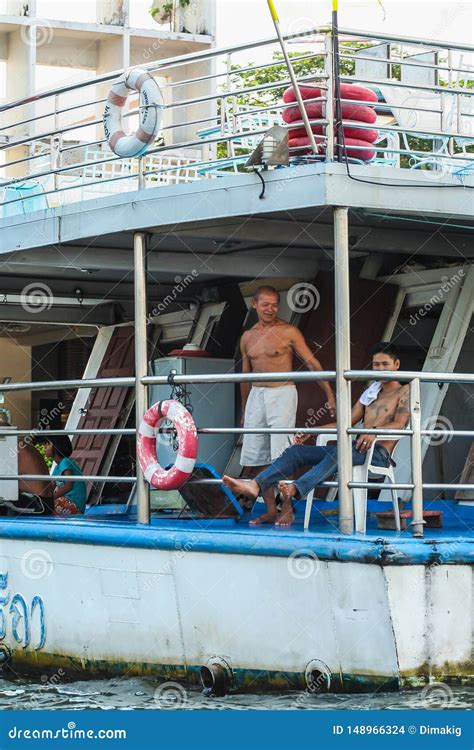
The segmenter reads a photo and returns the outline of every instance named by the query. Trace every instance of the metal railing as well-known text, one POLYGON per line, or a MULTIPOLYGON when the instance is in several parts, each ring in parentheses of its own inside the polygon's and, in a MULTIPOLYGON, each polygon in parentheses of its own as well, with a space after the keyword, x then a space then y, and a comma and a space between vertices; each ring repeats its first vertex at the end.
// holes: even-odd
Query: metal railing
MULTIPOLYGON (((364 434, 379 434, 410 437, 411 448, 412 481, 390 485, 395 489, 412 491, 413 522, 412 527, 417 536, 421 536, 420 528, 423 524, 423 490, 449 489, 453 490, 474 490, 474 483, 424 483, 422 477, 422 438, 446 436, 455 437, 474 437, 474 430, 422 429, 421 424, 420 383, 474 383, 474 373, 348 370, 342 374, 346 382, 374 380, 410 382, 410 410, 409 427, 399 429, 350 427, 346 433, 351 436, 358 434, 363 430, 364 434)), ((4 392, 56 390, 60 388, 91 388, 116 386, 121 387, 133 387, 137 384, 134 378, 92 378, 94 379, 14 383, 1 385, 4 392)), ((255 434, 336 434, 336 428, 318 427, 270 428, 220 427, 209 427, 197 426, 197 434, 234 435, 255 434)), ((198 375, 173 375, 173 382, 178 385, 213 383, 250 383, 256 380, 256 373, 232 373, 222 374, 207 373, 198 375)), ((313 382, 336 379, 337 371, 258 373, 258 382, 313 382)), ((84 475, 67 477, 69 482, 123 483, 136 483, 137 476, 84 475)), ((0 426, 0 435, 43 437, 65 434, 64 430, 48 429, 20 430, 0 426)), ((136 435, 136 429, 96 428, 98 429, 67 429, 67 435, 136 435)), ((148 376, 140 378, 141 387, 170 384, 168 376, 148 376)), ((371 481, 365 482, 348 481, 348 488, 387 489, 388 485, 371 481)), ((45 479, 45 475, 3 474, 0 479, 31 481, 45 479)), ((203 485, 221 483, 221 479, 199 479, 191 482, 203 485)), ((335 488, 339 484, 334 481, 324 481, 321 486, 335 488)), ((162 432, 170 432, 172 428, 163 428, 162 432)))
MULTIPOLYGON (((289 70, 278 54, 280 50, 275 36, 243 45, 203 51, 140 65, 160 79, 165 99, 163 128, 156 143, 141 157, 121 159, 110 151, 103 133, 102 114, 107 89, 123 71, 116 71, 84 81, 59 87, 1 106, 4 162, 1 186, 6 193, 3 210, 5 216, 28 207, 19 187, 23 181, 37 182, 46 207, 123 191, 216 177, 238 172, 265 132, 276 122, 283 125, 291 132, 295 125, 282 123, 281 114, 289 106, 280 99, 283 89, 289 86, 294 70, 299 84, 315 84, 321 92, 311 100, 322 104, 320 115, 310 117, 311 130, 316 129, 317 154, 306 146, 290 147, 290 164, 316 160, 331 161, 347 147, 351 162, 434 171, 437 178, 458 178, 461 182, 474 166, 474 95, 472 66, 464 64, 465 53, 472 53, 474 47, 406 37, 397 37, 342 29, 339 33, 338 71, 343 82, 360 84, 378 93, 376 124, 356 121, 358 132, 378 130, 378 138, 375 144, 338 144, 334 132, 334 106, 333 28, 325 26, 284 37, 286 47, 297 44, 289 70), (358 157, 369 148, 376 156, 368 163, 358 157), (264 53, 267 59, 257 66, 250 57, 264 53), (255 74, 265 75, 268 80, 259 84, 255 74), (71 97, 80 94, 80 100, 71 104, 71 97), (250 59, 242 65, 243 53, 250 59)), ((125 116, 132 130, 135 126, 140 108, 135 95, 125 116)), ((341 97, 343 107, 360 106, 360 101, 346 96, 341 97)), ((347 119, 347 110, 342 124, 354 127, 354 118, 347 119)))

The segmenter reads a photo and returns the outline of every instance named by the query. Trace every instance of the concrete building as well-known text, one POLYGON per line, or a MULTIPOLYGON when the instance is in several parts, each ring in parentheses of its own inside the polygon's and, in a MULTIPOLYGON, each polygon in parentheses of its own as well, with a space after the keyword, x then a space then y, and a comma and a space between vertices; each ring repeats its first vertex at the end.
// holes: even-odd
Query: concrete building
MULTIPOLYGON (((44 100, 34 100, 38 91, 39 67, 52 67, 94 77, 116 71, 118 75, 125 69, 208 49, 215 44, 215 0, 195 0, 187 6, 177 0, 169 22, 153 24, 154 28, 132 28, 131 0, 95 0, 96 23, 44 17, 41 1, 6 0, 0 20, 0 61, 5 63, 5 101, 9 102, 32 97, 27 104, 0 115, 0 142, 4 143, 39 136, 35 140, 10 148, 2 154, 3 174, 4 178, 33 176, 51 164, 52 147, 57 153, 57 165, 84 160, 85 151, 83 144, 95 138, 103 138, 101 119, 110 82, 96 85, 84 98, 83 92, 71 91, 56 96, 55 107, 57 115, 44 118, 46 107, 44 100), (77 121, 67 109, 76 107, 81 96, 84 100, 81 124, 86 126, 58 135, 44 135, 50 130, 65 128, 77 121), (99 125, 87 126, 87 122, 100 121, 99 125), (34 161, 23 161, 34 155, 34 161)), ((35 350, 58 338, 66 348, 58 357, 59 363, 66 361, 68 341, 78 341, 77 336, 95 336, 96 328, 63 328, 58 337, 58 330, 19 330, 17 324, 3 323, 1 346, 4 376, 29 380, 32 366, 43 361, 44 353, 42 349, 35 357, 35 350), (18 334, 28 336, 18 347, 18 334)), ((190 99, 196 92, 192 84, 167 90, 167 84, 182 79, 198 79, 211 70, 212 62, 167 67, 166 74, 158 76, 165 100, 190 99)), ((16 424, 23 427, 36 420, 40 404, 32 403, 30 393, 24 392, 19 394, 8 394, 7 403, 16 424)), ((168 143, 194 136, 189 128, 174 128, 169 131, 168 143)), ((94 151, 88 146, 86 158, 99 158, 103 152, 103 144, 98 144, 94 151)), ((186 120, 186 107, 182 107, 168 119, 186 120)), ((65 373, 58 364, 52 368, 56 375, 65 373)), ((200 105, 192 113, 196 118, 196 111, 206 112, 206 105, 200 105)), ((74 19, 74 6, 69 2, 68 14, 74 19)), ((71 174, 66 179, 75 179, 77 175, 71 174)))
MULTIPOLYGON (((96 23, 38 17, 36 0, 6 0, 5 13, 0 19, 0 61, 6 62, 6 102, 34 96, 37 92, 37 66, 50 66, 91 71, 93 75, 99 75, 203 50, 213 46, 215 41, 215 0, 194 0, 188 5, 177 0, 169 23, 156 24, 156 29, 132 28, 130 24, 130 0, 96 0, 96 23)), ((33 119, 41 113, 41 102, 31 102, 15 110, 16 126, 12 127, 12 112, 8 113, 8 130, 4 132, 3 139, 41 134, 33 119)), ((199 78, 208 72, 209 64, 204 65, 196 63, 167 70, 163 83, 184 79, 199 78)), ((25 144, 9 151, 9 162, 16 161, 28 156, 35 144, 25 144)), ((100 101, 96 106, 84 107, 84 118, 100 117, 104 106, 100 101)), ((24 163, 9 166, 4 172, 8 175, 24 176, 24 163)), ((175 93, 180 99, 193 97, 193 86, 175 88, 175 93)), ((106 98, 110 83, 96 86, 96 99, 106 98)), ((50 124, 59 126, 68 125, 68 113, 61 113, 50 124)), ((70 105, 78 105, 73 95, 69 99, 70 105)), ((42 119, 40 128, 44 131, 46 122, 42 119)), ((176 138, 183 136, 183 132, 176 132, 176 138)))

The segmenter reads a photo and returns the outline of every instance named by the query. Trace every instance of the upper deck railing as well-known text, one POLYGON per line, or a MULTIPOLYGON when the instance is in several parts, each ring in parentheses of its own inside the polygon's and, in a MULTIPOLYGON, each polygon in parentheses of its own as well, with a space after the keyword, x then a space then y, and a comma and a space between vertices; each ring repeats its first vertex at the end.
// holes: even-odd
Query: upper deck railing
MULTIPOLYGON (((0 175, 4 195, 3 216, 90 199, 119 192, 219 177, 239 172, 265 132, 276 123, 294 131, 295 123, 285 124, 281 116, 288 107, 282 100, 282 93, 290 84, 290 75, 275 37, 253 43, 203 51, 140 65, 157 78, 165 101, 163 129, 145 154, 135 158, 119 158, 109 149, 101 120, 109 89, 122 70, 40 93, 31 97, 1 106, 0 148, 4 160, 0 175)), ((290 166, 316 160, 366 164, 368 173, 372 165, 427 171, 439 185, 453 177, 461 183, 474 167, 474 70, 471 46, 345 30, 339 31, 337 66, 342 84, 359 84, 377 95, 369 107, 378 115, 375 122, 364 120, 359 98, 350 98, 347 88, 334 86, 333 30, 328 26, 283 37, 299 84, 320 89, 307 102, 311 127, 316 133, 316 151, 298 141, 290 145, 290 166), (342 104, 342 130, 335 125, 335 98, 342 104)), ((139 106, 137 95, 131 95, 125 121, 130 132, 138 126, 139 106)))

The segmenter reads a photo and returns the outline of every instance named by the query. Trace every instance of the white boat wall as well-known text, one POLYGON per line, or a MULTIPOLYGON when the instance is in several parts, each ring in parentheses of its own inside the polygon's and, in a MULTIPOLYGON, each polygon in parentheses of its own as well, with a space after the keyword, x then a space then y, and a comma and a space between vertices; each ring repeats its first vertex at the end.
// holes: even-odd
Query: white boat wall
POLYGON ((300 689, 316 684, 320 690, 351 692, 395 689, 426 684, 430 680, 459 683, 472 679, 471 636, 473 619, 471 545, 445 535, 437 540, 388 539, 276 531, 260 534, 215 522, 216 528, 203 528, 201 523, 168 521, 159 528, 142 529, 102 518, 101 522, 45 520, 6 520, 2 523, 0 596, 2 617, 1 646, 4 668, 49 674, 59 669, 76 678, 104 674, 148 674, 197 684, 202 666, 223 671, 227 689, 300 689))

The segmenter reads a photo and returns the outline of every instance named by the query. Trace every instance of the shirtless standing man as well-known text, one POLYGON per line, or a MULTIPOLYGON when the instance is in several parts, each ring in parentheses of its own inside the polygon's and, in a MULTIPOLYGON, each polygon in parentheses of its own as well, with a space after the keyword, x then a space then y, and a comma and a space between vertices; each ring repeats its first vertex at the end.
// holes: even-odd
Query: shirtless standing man
MULTIPOLYGON (((243 372, 265 373, 291 371, 293 367, 293 354, 296 353, 311 371, 322 371, 321 364, 308 347, 301 332, 294 326, 277 317, 280 296, 277 290, 270 286, 258 287, 251 304, 257 313, 258 322, 242 335, 240 346, 242 356, 243 372)), ((241 384, 243 427, 290 428, 295 427, 297 403, 297 391, 294 382, 259 382, 241 384)), ((261 470, 279 456, 288 445, 288 434, 244 434, 241 458, 241 465, 255 467, 261 470)), ((263 492, 268 511, 251 523, 256 524, 277 522, 277 526, 288 526, 292 520, 291 504, 283 510, 279 520, 273 490, 263 492)), ((325 394, 330 415, 335 417, 335 397, 328 381, 317 381, 325 394)))
MULTIPOLYGON (((283 454, 252 480, 239 480, 224 475, 224 484, 234 492, 238 492, 250 498, 256 498, 260 492, 266 493, 277 484, 284 499, 282 513, 288 518, 294 519, 291 499, 302 499, 315 487, 328 479, 337 469, 337 446, 333 444, 325 447, 297 445, 287 448, 283 454), (306 466, 312 467, 298 479, 292 482, 288 482, 297 470, 306 466)), ((352 426, 362 420, 366 428, 383 427, 389 429, 402 429, 406 427, 409 417, 409 386, 395 381, 374 383, 366 389, 352 410, 352 426)), ((372 370, 399 370, 400 360, 396 347, 388 342, 379 342, 372 350, 372 370)), ((361 465, 365 460, 365 455, 377 436, 370 434, 360 434, 353 442, 352 459, 354 465, 361 465)), ((388 466, 395 443, 391 441, 381 441, 376 443, 373 454, 372 463, 379 466, 388 466)), ((298 443, 304 442, 306 435, 298 439, 298 443)), ((337 423, 331 423, 324 427, 335 427, 337 423)))

